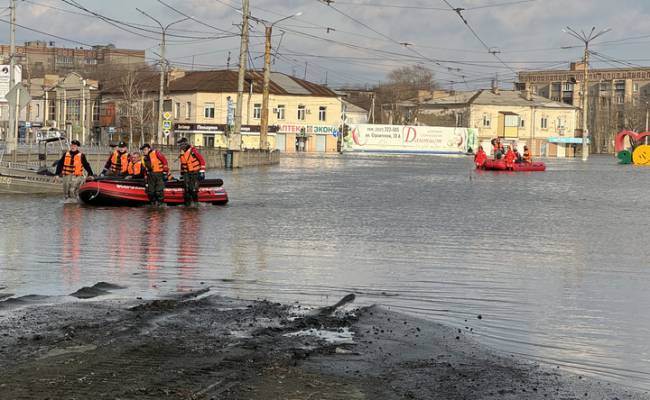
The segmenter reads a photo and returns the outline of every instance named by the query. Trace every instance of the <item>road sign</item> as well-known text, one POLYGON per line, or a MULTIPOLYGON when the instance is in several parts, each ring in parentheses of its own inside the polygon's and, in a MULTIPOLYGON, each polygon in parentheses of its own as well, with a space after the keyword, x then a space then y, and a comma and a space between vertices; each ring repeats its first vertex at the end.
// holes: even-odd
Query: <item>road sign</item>
POLYGON ((172 118, 172 116, 171 112, 164 112, 163 115, 163 119, 166 120, 171 120, 172 118))
POLYGON ((10 106, 16 106, 18 103, 19 109, 24 109, 31 100, 31 97, 28 92, 27 88, 20 82, 11 88, 5 97, 9 103, 10 106))
POLYGON ((166 130, 171 130, 172 126, 172 121, 166 120, 164 120, 163 123, 163 129, 166 130))
POLYGON ((169 129, 164 129, 163 132, 166 137, 170 135, 171 134, 171 130, 169 129))
POLYGON ((337 130, 333 130, 332 132, 332 136, 334 137, 338 137, 339 132, 337 130))

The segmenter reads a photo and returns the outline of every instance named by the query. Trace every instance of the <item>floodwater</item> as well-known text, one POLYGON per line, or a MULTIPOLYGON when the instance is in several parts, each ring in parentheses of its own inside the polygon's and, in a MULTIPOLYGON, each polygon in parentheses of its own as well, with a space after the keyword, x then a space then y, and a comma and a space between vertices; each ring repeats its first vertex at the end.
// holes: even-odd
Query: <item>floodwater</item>
POLYGON ((376 303, 472 331, 477 340, 506 352, 643 389, 650 390, 650 285, 649 230, 650 169, 616 165, 614 157, 594 157, 588 162, 550 160, 547 173, 480 173, 471 170, 470 158, 350 156, 284 158, 279 166, 220 173, 232 200, 226 207, 148 209, 144 208, 101 209, 65 204, 57 197, 0 197, 0 293, 65 295, 103 280, 129 287, 118 296, 157 297, 207 286, 224 295, 287 301, 299 300, 314 305, 330 304, 348 292, 357 293, 360 304, 376 303))

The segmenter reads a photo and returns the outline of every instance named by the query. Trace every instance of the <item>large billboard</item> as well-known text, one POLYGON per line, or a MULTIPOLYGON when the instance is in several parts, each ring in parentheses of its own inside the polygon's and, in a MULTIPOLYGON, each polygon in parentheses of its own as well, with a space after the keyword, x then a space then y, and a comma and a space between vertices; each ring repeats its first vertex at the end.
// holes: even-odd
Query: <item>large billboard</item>
MULTIPOLYGON (((5 97, 11 88, 10 87, 10 65, 0 65, 0 102, 6 102, 5 97)), ((16 64, 14 71, 15 71, 15 83, 18 83, 22 81, 21 66, 16 64)))
POLYGON ((350 126, 349 134, 344 138, 344 151, 367 152, 407 153, 452 154, 463 154, 475 150, 478 145, 476 129, 466 128, 419 126, 379 125, 369 124, 358 124, 350 126))

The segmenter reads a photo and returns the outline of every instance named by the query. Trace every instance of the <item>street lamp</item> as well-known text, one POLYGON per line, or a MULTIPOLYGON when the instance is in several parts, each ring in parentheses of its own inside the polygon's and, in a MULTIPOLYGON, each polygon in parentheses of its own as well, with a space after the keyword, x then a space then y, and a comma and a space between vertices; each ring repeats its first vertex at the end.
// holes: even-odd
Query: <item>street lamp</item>
POLYGON ((589 43, 612 30, 608 28, 597 33, 595 33, 595 28, 594 26, 588 34, 583 31, 579 33, 570 27, 567 27, 561 31, 583 42, 585 47, 583 60, 584 72, 583 97, 583 110, 582 115, 583 119, 582 152, 582 160, 587 161, 589 153, 589 147, 587 143, 588 135, 588 128, 587 124, 588 116, 588 89, 589 79, 588 75, 589 51, 589 43))
POLYGON ((265 35, 266 39, 265 46, 265 55, 264 72, 263 91, 262 110, 260 129, 260 150, 268 150, 268 144, 267 137, 268 133, 269 105, 270 68, 271 60, 271 47, 272 29, 275 24, 292 18, 301 16, 303 12, 298 12, 294 14, 277 20, 273 22, 250 17, 257 22, 262 23, 265 27, 265 35))
POLYGON ((160 71, 159 103, 158 108, 158 128, 157 143, 162 145, 163 139, 163 131, 162 127, 163 121, 164 86, 167 63, 165 59, 166 31, 172 26, 190 19, 192 17, 187 17, 171 22, 165 26, 158 20, 142 10, 135 8, 141 13, 155 22, 160 26, 161 32, 161 38, 160 71))

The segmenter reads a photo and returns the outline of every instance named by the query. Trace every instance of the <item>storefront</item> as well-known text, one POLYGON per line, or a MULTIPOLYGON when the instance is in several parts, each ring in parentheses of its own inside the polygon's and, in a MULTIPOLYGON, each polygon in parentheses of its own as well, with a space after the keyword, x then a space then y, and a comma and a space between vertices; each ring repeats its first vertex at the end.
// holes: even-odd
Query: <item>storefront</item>
POLYGON ((337 152, 338 134, 338 127, 325 125, 297 124, 283 124, 278 127, 277 141, 276 148, 282 152, 290 153, 299 152, 317 152, 322 153, 337 152))
MULTIPOLYGON (((174 125, 174 142, 181 137, 185 137, 195 146, 228 148, 228 135, 225 133, 229 132, 228 126, 224 124, 193 124, 195 123, 185 124, 178 123, 174 125)), ((244 125, 241 127, 242 141, 242 149, 254 149, 259 148, 260 140, 260 125, 244 125)), ((269 126, 268 139, 270 149, 276 148, 276 139, 277 127, 269 126)))

